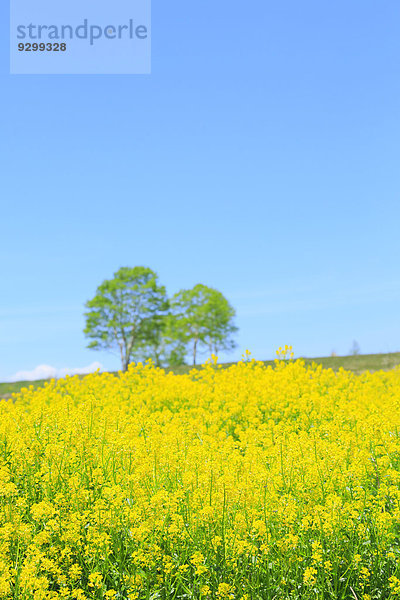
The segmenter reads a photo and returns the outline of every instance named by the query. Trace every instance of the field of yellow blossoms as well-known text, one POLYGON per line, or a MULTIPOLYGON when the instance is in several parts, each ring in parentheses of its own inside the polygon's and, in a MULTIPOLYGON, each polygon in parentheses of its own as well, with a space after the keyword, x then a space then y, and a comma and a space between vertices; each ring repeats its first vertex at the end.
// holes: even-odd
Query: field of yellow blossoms
POLYGON ((186 375, 167 374, 149 364, 131 366, 127 373, 90 375, 49 382, 42 390, 25 389, 11 401, 0 401, 0 598, 24 600, 65 599, 177 600, 182 599, 282 600, 287 599, 384 599, 400 597, 400 369, 357 375, 342 370, 337 373, 317 366, 306 367, 301 360, 277 361, 274 368, 247 359, 224 370, 213 361, 186 375))

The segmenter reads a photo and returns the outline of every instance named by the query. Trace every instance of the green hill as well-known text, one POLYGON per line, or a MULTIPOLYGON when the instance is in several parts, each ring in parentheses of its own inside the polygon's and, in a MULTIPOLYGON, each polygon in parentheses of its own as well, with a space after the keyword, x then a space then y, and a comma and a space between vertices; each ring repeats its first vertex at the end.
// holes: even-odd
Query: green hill
MULTIPOLYGON (((395 353, 379 354, 363 354, 351 356, 318 357, 314 358, 307 358, 303 357, 307 364, 315 363, 320 364, 325 368, 331 368, 336 371, 341 368, 352 371, 357 374, 361 373, 365 371, 387 370, 391 369, 400 364, 400 352, 395 353)), ((29 381, 24 381, 12 383, 0 383, 0 398, 10 398, 13 393, 19 392, 22 388, 32 386, 36 388, 44 385, 44 380, 31 382, 29 381)), ((181 374, 186 373, 192 369, 192 366, 185 366, 174 369, 177 374, 181 374)), ((264 361, 264 365, 273 365, 275 361, 264 361)), ((222 367, 228 367, 235 363, 223 363, 222 367)), ((195 368, 201 368, 200 365, 195 368)))

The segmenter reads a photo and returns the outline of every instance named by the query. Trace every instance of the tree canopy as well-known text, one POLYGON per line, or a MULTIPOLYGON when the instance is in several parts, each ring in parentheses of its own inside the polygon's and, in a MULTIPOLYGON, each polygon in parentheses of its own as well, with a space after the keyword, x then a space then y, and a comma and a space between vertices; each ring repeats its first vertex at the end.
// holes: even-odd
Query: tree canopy
POLYGON ((199 353, 206 351, 216 354, 221 350, 228 351, 235 347, 232 336, 237 330, 233 322, 235 312, 225 297, 217 290, 198 283, 192 290, 180 290, 169 302, 165 287, 159 284, 157 274, 149 268, 139 266, 133 268, 123 267, 115 273, 113 279, 106 280, 98 287, 94 298, 86 303, 86 326, 83 332, 91 341, 88 347, 99 350, 107 350, 119 355, 123 370, 127 369, 129 363, 133 360, 143 360, 151 358, 157 366, 176 366, 184 364, 187 355, 195 365, 199 353))
POLYGON ((202 284, 197 284, 192 290, 183 290, 174 295, 171 301, 171 309, 173 317, 173 335, 191 354, 193 364, 196 364, 198 353, 207 349, 211 353, 217 354, 221 350, 227 351, 231 350, 236 346, 231 336, 238 330, 233 322, 235 311, 221 292, 213 288, 208 287, 202 284))

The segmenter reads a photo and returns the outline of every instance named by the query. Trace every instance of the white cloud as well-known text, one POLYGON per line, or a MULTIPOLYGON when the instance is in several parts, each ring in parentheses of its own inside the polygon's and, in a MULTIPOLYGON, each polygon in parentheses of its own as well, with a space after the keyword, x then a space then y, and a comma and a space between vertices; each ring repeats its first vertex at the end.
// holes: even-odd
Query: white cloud
POLYGON ((8 382, 25 381, 32 381, 42 379, 61 378, 67 375, 86 374, 92 373, 98 369, 102 369, 102 364, 98 362, 94 362, 85 367, 71 368, 66 367, 58 369, 49 365, 39 365, 30 371, 20 371, 8 378, 8 382))

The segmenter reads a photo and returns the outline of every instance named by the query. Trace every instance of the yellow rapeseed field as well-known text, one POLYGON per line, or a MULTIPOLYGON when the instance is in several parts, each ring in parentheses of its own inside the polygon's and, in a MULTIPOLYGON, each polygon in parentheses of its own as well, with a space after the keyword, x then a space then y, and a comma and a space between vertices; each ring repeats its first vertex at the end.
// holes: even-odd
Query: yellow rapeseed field
POLYGON ((224 370, 213 361, 187 375, 175 375, 149 365, 132 365, 124 375, 98 374, 53 381, 40 390, 25 389, 12 401, 0 401, 0 597, 22 600, 62 599, 230 599, 234 600, 333 599, 386 599, 400 596, 400 369, 359 375, 305 366, 301 360, 277 361, 274 369, 248 359, 224 370))

